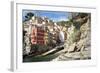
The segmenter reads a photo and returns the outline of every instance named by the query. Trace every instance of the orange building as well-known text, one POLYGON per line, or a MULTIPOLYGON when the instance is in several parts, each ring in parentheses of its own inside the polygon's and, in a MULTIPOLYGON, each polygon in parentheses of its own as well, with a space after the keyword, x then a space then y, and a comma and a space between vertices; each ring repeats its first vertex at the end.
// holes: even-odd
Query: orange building
POLYGON ((45 38, 44 40, 45 35, 45 31, 42 29, 40 28, 42 27, 36 27, 32 29, 31 39, 31 43, 34 44, 41 44, 41 45, 45 44, 45 38))

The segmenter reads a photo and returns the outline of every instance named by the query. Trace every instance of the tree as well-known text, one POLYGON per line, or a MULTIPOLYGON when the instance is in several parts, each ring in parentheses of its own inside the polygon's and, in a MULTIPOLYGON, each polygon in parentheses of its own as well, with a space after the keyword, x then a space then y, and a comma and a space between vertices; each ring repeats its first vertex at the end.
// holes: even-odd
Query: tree
POLYGON ((30 20, 34 15, 34 13, 30 12, 28 13, 27 13, 25 17, 25 21, 30 20))

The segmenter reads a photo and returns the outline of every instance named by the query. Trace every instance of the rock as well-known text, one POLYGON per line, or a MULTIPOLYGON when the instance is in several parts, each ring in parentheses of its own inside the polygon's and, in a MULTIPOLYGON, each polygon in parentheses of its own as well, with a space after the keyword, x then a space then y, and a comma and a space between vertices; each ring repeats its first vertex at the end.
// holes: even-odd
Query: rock
POLYGON ((30 52, 30 46, 26 46, 25 51, 26 54, 29 54, 30 52))
POLYGON ((68 49, 68 52, 74 51, 74 50, 76 43, 74 43, 70 45, 68 49))
MULTIPOLYGON (((91 23, 89 18, 86 16, 89 14, 84 14, 84 16, 85 17, 80 18, 80 16, 78 20, 76 17, 75 23, 77 20, 77 23, 72 25, 68 28, 67 35, 67 39, 64 44, 65 45, 64 50, 63 53, 64 54, 59 55, 56 59, 56 61, 75 60, 86 59, 90 59, 91 57, 91 24, 89 23, 91 23), (68 52, 64 52, 64 51, 66 51, 68 52), (78 27, 80 28, 77 28, 78 27)), ((83 14, 81 15, 82 17, 83 15, 83 14)))
POLYGON ((77 45, 78 50, 80 50, 84 44, 84 40, 79 40, 81 41, 77 42, 76 47, 77 45))

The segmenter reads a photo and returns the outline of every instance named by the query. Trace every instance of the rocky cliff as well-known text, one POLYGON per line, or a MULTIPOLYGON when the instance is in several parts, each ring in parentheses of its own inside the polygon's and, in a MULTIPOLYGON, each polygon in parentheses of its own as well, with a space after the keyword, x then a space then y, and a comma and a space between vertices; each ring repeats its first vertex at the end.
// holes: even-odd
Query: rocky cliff
POLYGON ((53 61, 57 61, 62 60, 60 61, 65 60, 71 60, 75 59, 73 60, 77 59, 75 60, 79 59, 77 60, 82 59, 91 59, 91 18, 90 20, 91 16, 91 15, 87 13, 86 14, 84 13, 79 13, 78 15, 73 17, 72 19, 72 23, 70 27, 68 28, 67 35, 67 39, 64 45, 64 49, 61 53, 57 58, 53 59, 53 61))

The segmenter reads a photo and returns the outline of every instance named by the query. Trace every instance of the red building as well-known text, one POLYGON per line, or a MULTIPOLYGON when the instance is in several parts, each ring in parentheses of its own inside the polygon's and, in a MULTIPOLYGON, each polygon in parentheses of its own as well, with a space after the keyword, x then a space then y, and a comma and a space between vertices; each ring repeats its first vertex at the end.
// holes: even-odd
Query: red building
POLYGON ((41 45, 45 44, 45 38, 44 40, 45 32, 42 28, 41 30, 41 27, 35 27, 37 28, 32 28, 31 41, 32 44, 43 44, 41 45))

